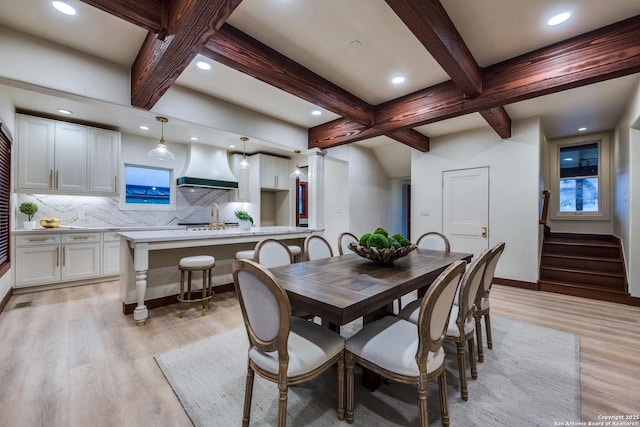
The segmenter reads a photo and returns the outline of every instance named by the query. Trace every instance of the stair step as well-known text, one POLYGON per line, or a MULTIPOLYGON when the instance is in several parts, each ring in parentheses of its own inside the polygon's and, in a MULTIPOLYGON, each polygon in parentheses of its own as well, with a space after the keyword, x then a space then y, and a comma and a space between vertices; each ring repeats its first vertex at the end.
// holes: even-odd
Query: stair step
POLYGON ((590 244, 612 244, 617 246, 619 241, 616 237, 609 235, 583 234, 567 233, 552 233, 547 236, 545 240, 571 243, 572 242, 580 242, 590 244))
POLYGON ((626 304, 628 303, 629 294, 624 291, 606 289, 596 286, 573 284, 544 280, 539 280, 538 282, 540 291, 545 291, 600 300, 626 304))
POLYGON ((603 272, 590 270, 585 270, 555 267, 540 266, 540 280, 546 280, 573 284, 582 285, 592 285, 608 289, 625 290, 625 275, 620 273, 603 272))
POLYGON ((544 241, 542 252, 544 254, 555 254, 585 257, 592 257, 603 258, 620 259, 620 249, 618 245, 612 245, 608 244, 604 245, 587 245, 578 243, 554 242, 544 241))
POLYGON ((589 271, 597 271, 624 274, 624 265, 621 259, 617 258, 608 258, 584 256, 574 256, 562 254, 555 254, 543 253, 541 260, 541 267, 557 267, 589 271))

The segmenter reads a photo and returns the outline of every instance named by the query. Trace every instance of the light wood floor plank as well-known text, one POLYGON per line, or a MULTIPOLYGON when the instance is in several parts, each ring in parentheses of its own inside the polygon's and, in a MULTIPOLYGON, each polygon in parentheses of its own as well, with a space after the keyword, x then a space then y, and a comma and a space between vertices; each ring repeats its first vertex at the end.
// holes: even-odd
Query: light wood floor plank
MULTIPOLYGON (((234 293, 217 294, 210 310, 202 317, 198 308, 189 310, 182 319, 178 318, 176 305, 151 310, 147 325, 137 327, 131 316, 122 316, 117 281, 100 284, 12 296, 0 320, 0 427, 89 425, 148 426, 189 426, 190 421, 154 360, 154 355, 243 325, 241 315, 234 293), (32 307, 14 308, 15 303, 31 300, 32 307)), ((492 314, 566 331, 580 336, 581 421, 598 421, 598 415, 634 414, 639 411, 637 396, 640 389, 640 308, 561 295, 506 287, 495 285, 491 295, 492 314)), ((491 351, 485 350, 486 357, 490 357, 491 351)))

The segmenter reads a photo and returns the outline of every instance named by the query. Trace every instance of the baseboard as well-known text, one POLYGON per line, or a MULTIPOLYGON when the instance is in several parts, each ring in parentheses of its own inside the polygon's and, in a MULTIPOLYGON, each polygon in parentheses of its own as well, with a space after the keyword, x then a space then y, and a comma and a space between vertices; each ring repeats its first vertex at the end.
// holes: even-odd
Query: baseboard
MULTIPOLYGON (((147 307, 147 309, 152 309, 169 305, 177 303, 178 294, 173 295, 147 300, 145 300, 145 304, 147 307)), ((232 282, 228 284, 218 285, 213 288, 215 294, 218 294, 231 291, 234 291, 234 286, 232 282)), ((123 302, 122 304, 123 314, 128 315, 133 313, 137 303, 132 303, 126 304, 123 302)))
MULTIPOLYGON (((640 308, 640 297, 629 296, 628 299, 628 305, 635 306, 639 306, 640 308)), ((0 310, 1 312, 1 308, 0 310)))
POLYGON ((0 301, 0 312, 1 314, 5 307, 8 303, 13 293, 13 288, 9 288, 9 289, 6 295, 0 301))
POLYGON ((522 281, 512 279, 508 279, 504 278, 494 277, 493 283, 507 286, 519 288, 533 290, 539 290, 537 283, 522 281))

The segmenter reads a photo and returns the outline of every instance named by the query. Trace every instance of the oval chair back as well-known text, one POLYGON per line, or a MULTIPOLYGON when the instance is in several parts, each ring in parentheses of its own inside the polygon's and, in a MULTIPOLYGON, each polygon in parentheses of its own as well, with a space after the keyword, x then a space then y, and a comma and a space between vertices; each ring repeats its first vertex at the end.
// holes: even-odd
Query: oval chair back
POLYGON ((439 250, 447 252, 450 252, 450 243, 447 237, 441 233, 437 232, 427 232, 420 236, 417 241, 416 244, 419 249, 428 249, 439 250))
POLYGON ((308 260, 312 260, 328 258, 333 257, 333 252, 331 247, 327 240, 323 237, 318 235, 311 235, 305 238, 304 245, 304 252, 308 260))
POLYGON ((353 234, 348 232, 344 232, 339 235, 338 240, 338 247, 339 255, 347 254, 352 252, 351 251, 348 246, 352 242, 357 242, 360 240, 353 234))
POLYGON ((275 267, 292 264, 293 262, 293 256, 287 246, 279 240, 273 239, 264 239, 256 244, 254 252, 254 260, 261 265, 267 268, 275 267))

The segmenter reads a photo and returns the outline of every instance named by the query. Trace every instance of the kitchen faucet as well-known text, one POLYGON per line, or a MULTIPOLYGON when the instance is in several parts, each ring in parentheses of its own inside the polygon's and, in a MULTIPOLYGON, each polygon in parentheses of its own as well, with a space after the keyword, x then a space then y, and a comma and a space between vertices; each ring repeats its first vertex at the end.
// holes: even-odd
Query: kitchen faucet
POLYGON ((219 222, 219 209, 218 205, 215 203, 211 205, 211 214, 209 226, 209 230, 213 230, 214 229, 213 218, 215 214, 215 230, 223 229, 224 231, 225 227, 225 224, 219 222))

